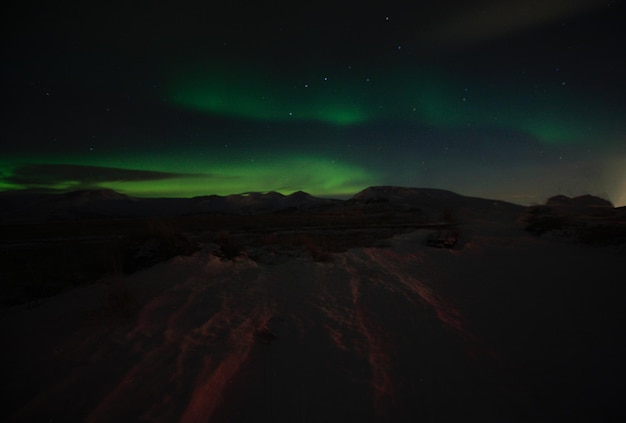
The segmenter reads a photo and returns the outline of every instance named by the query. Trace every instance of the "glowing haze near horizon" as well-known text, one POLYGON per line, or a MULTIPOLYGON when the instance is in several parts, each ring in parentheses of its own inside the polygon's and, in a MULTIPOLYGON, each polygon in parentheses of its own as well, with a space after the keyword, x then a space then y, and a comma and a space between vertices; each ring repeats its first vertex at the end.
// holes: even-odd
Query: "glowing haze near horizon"
POLYGON ((459 193, 529 204, 557 194, 601 196, 626 206, 626 95, 623 21, 625 8, 623 2, 567 1, 535 2, 513 1, 450 1, 424 6, 394 1, 377 4, 365 2, 244 5, 213 7, 188 1, 172 7, 70 4, 65 7, 43 3, 17 6, 5 16, 9 36, 3 46, 4 122, 2 126, 3 153, 0 157, 0 189, 68 190, 90 188, 110 188, 134 196, 184 197, 275 190, 286 194, 300 190, 322 196, 347 196, 371 185, 395 185, 449 189, 459 193))

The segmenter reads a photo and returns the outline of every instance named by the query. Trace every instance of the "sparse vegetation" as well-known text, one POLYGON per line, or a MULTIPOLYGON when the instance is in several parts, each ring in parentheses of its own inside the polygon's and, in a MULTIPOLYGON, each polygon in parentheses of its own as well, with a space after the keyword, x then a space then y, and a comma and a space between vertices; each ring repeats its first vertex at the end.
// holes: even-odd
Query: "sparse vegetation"
POLYGON ((454 248, 457 244, 460 237, 460 233, 459 229, 455 227, 450 227, 452 228, 440 229, 435 231, 430 234, 426 239, 426 243, 430 246, 436 248, 443 248, 450 249, 454 248))
POLYGON ((175 256, 191 254, 198 249, 198 244, 179 232, 174 222, 154 219, 101 219, 95 220, 77 220, 73 222, 20 224, 3 227, 3 243, 0 258, 1 275, 4 282, 0 294, 0 303, 4 306, 23 304, 35 306, 47 298, 78 286, 94 283, 106 276, 134 272, 175 256))
POLYGON ((222 231, 218 236, 218 242, 219 246, 217 250, 213 253, 220 257, 224 260, 233 260, 241 255, 242 249, 239 245, 235 242, 227 231, 222 231))
POLYGON ((432 232, 426 237, 426 244, 431 247, 438 248, 443 248, 450 249, 455 248, 459 241, 461 232, 453 212, 448 209, 443 211, 441 218, 441 224, 432 232))
POLYGON ((190 255, 198 249, 198 245, 194 242, 184 235, 176 233, 142 233, 132 235, 123 239, 122 243, 123 257, 123 269, 125 273, 131 273, 153 265, 171 258, 178 255, 190 255))
POLYGON ((568 217, 548 214, 535 214, 525 221, 527 222, 526 230, 531 233, 539 236, 549 232, 562 231, 567 227, 571 226, 572 222, 568 217))
POLYGON ((303 234, 297 239, 297 244, 305 248, 305 249, 310 255, 314 261, 321 262, 332 262, 332 257, 331 252, 337 250, 337 247, 333 248, 333 244, 328 237, 317 237, 309 235, 308 237, 303 234))

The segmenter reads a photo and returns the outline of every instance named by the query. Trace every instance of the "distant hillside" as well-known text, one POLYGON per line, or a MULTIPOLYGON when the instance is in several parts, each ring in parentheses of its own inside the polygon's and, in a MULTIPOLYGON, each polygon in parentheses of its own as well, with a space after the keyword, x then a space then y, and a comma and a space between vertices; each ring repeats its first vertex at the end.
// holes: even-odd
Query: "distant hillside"
POLYGON ((377 186, 368 188, 358 193, 347 201, 347 205, 356 208, 361 208, 365 210, 392 211, 413 211, 434 217, 438 217, 444 214, 450 217, 461 218, 485 216, 489 215, 494 216, 503 212, 507 214, 523 211, 524 207, 502 201, 464 196, 447 190, 427 188, 412 188, 393 186, 377 186))
POLYGON ((547 200, 546 205, 553 207, 583 207, 581 208, 590 207, 603 207, 614 208, 613 204, 609 201, 595 196, 589 195, 585 195, 572 198, 564 195, 559 195, 551 197, 547 200))
MULTIPOLYGON (((490 213, 522 211, 524 207, 497 200, 464 196, 447 190, 427 188, 414 188, 394 186, 375 186, 363 190, 347 200, 318 198, 301 191, 286 195, 272 191, 264 193, 256 192, 223 196, 211 195, 188 198, 135 198, 107 189, 83 190, 64 193, 10 192, 0 193, 0 217, 5 220, 52 219, 69 219, 99 217, 136 217, 196 215, 209 213, 243 215, 250 215, 283 212, 337 212, 356 211, 372 213, 387 212, 416 212, 431 216, 439 216, 443 213, 454 213, 465 216, 486 216, 490 213)), ((564 197, 555 197, 552 201, 559 204, 568 202, 601 205, 603 200, 591 198, 568 199, 564 197)))
POLYGON ((83 190, 64 193, 45 193, 16 191, 0 193, 0 217, 6 220, 44 219, 69 219, 99 217, 177 216, 210 213, 233 214, 258 214, 285 211, 302 211, 319 209, 336 205, 342 201, 318 198, 300 191, 287 196, 276 192, 260 193, 251 193, 223 196, 213 195, 190 198, 135 198, 107 189, 97 189, 95 190, 83 190))
POLYGON ((560 239, 575 240, 589 244, 602 245, 616 245, 626 243, 626 207, 614 208, 612 203, 604 199, 589 195, 572 198, 562 195, 558 195, 548 199, 545 205, 529 207, 524 220, 528 223, 526 229, 530 232, 539 236, 547 234, 560 239))
POLYGON ((289 195, 285 195, 272 191, 267 193, 253 193, 223 196, 212 195, 210 196, 194 197, 192 200, 193 204, 192 208, 194 213, 216 213, 251 214, 268 213, 280 211, 284 211, 309 210, 317 208, 326 207, 336 204, 339 200, 333 200, 317 198, 301 191, 289 195))

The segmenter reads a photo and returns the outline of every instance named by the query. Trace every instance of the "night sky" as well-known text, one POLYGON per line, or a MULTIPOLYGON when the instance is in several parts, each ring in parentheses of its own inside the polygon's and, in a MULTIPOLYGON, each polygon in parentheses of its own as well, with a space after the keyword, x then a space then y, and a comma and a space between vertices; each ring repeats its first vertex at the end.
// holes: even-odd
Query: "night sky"
POLYGON ((107 187, 132 196, 185 197, 275 190, 287 194, 299 190, 320 196, 343 197, 375 184, 449 189, 462 194, 501 199, 521 204, 539 203, 554 194, 603 196, 618 205, 626 205, 626 10, 625 1, 550 0, 285 2, 279 1, 170 2, 24 2, 2 6, 2 112, 0 170, 0 189, 68 190, 107 187))

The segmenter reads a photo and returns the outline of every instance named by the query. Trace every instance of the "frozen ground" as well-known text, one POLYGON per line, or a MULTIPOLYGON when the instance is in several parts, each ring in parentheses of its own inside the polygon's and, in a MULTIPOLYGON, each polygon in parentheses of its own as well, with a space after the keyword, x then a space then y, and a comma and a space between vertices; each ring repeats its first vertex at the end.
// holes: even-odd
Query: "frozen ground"
POLYGON ((248 247, 233 261, 214 256, 216 245, 208 244, 190 257, 178 257, 128 276, 121 275, 44 300, 35 307, 14 307, 0 319, 3 348, 1 365, 3 409, 8 421, 302 422, 503 421, 513 422, 594 421, 624 421, 625 350, 623 298, 624 253, 619 250, 532 236, 513 220, 489 222, 476 219, 463 225, 456 248, 431 248, 426 242, 433 229, 423 229, 395 236, 382 248, 357 248, 315 256, 301 249, 248 247))

